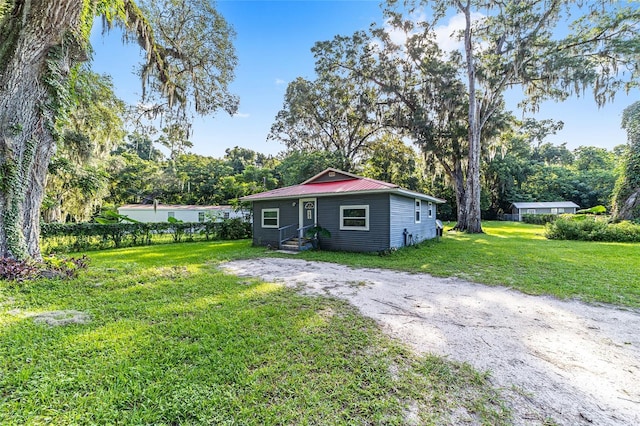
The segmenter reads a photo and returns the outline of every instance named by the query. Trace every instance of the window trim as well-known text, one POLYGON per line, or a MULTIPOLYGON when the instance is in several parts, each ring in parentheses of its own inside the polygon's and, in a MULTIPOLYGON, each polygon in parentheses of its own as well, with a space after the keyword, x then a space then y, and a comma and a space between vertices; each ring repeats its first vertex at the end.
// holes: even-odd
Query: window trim
MULTIPOLYGON (((279 228, 279 208, 263 208, 261 211, 261 222, 262 228, 268 228, 275 229, 279 228), (268 212, 276 212, 276 224, 274 225, 265 225, 265 213, 267 213, 268 212)), ((273 218, 266 218, 269 219, 275 219, 273 218)))
POLYGON ((414 221, 417 225, 421 223, 421 208, 422 204, 420 199, 415 199, 414 202, 414 221))
MULTIPOLYGON (((349 230, 358 231, 369 231, 370 218, 369 209, 369 205, 340 205, 340 230, 344 230, 351 231, 349 230), (363 209, 365 212, 364 221, 365 219, 365 226, 344 226, 344 211, 349 209, 363 209)), ((359 217, 358 217, 357 219, 363 219, 359 217)))
POLYGON ((198 213, 198 222, 201 223, 205 221, 205 212, 201 211, 199 212, 198 213))
POLYGON ((428 204, 428 218, 433 218, 433 209, 434 205, 433 202, 429 201, 428 204))

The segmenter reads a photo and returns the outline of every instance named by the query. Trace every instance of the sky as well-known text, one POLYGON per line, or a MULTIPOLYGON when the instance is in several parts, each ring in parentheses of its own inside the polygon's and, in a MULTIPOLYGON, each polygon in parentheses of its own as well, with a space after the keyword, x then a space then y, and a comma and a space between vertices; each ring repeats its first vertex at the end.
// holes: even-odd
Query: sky
MULTIPOLYGON (((237 146, 272 155, 285 150, 285 146, 276 141, 266 139, 278 111, 282 108, 287 84, 298 77, 314 80, 314 57, 310 50, 317 41, 331 40, 335 35, 350 35, 356 31, 367 29, 371 23, 383 21, 379 0, 276 1, 270 0, 224 0, 216 2, 216 7, 236 32, 234 43, 238 60, 234 81, 229 90, 240 98, 238 113, 232 117, 222 110, 213 116, 195 118, 191 139, 193 153, 220 158, 224 156, 225 149, 237 146)), ((626 134, 620 127, 622 110, 634 102, 640 100, 640 92, 635 91, 630 95, 620 92, 614 102, 599 109, 589 94, 560 103, 546 101, 534 118, 543 119, 551 118, 565 122, 564 129, 546 140, 555 144, 566 143, 569 150, 582 146, 595 146, 609 149, 626 142, 626 134)), ((101 25, 95 25, 92 40, 94 51, 92 68, 95 72, 112 75, 116 96, 131 104, 137 104, 141 93, 141 82, 134 72, 141 57, 141 52, 137 45, 123 45, 119 31, 113 30, 103 36, 101 25)), ((518 97, 510 95, 507 106, 518 118, 523 116, 517 108, 518 97)))

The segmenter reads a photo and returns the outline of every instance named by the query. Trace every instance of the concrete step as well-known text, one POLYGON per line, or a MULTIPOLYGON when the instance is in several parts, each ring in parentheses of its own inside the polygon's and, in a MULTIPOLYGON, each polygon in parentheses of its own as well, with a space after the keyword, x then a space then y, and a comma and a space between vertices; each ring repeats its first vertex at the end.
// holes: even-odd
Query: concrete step
MULTIPOLYGON (((294 251, 299 251, 298 238, 294 238, 285 242, 281 244, 281 249, 285 250, 294 251)), ((307 250, 311 248, 312 248, 312 244, 307 240, 305 239, 304 238, 300 247, 300 250, 307 250)))

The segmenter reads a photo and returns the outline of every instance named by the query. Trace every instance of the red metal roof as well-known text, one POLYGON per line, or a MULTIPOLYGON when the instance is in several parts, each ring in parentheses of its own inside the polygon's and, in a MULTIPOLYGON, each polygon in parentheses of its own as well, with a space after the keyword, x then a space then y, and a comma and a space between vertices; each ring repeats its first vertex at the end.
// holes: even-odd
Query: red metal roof
POLYGON ((397 188, 399 186, 365 178, 360 179, 355 179, 331 182, 310 183, 297 185, 273 190, 257 194, 250 195, 242 198, 247 201, 269 198, 281 198, 327 194, 334 194, 366 191, 387 190, 397 188))
POLYGON ((245 201, 250 201, 272 199, 282 199, 299 197, 322 196, 341 194, 364 192, 397 192, 409 196, 415 196, 421 198, 426 198, 432 201, 439 202, 445 201, 423 194, 417 193, 403 189, 397 185, 377 180, 349 174, 333 169, 328 169, 301 184, 264 192, 243 197, 241 199, 245 201), (329 172, 341 173, 344 179, 334 181, 322 182, 315 182, 320 178, 329 172))

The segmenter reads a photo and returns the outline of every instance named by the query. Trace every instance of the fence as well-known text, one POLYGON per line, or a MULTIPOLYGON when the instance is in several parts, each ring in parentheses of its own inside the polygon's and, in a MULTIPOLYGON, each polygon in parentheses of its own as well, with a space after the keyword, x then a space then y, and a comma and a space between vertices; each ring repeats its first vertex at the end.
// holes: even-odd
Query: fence
POLYGON ((204 241, 226 239, 242 239, 251 237, 251 224, 238 219, 230 219, 222 222, 180 223, 119 223, 109 224, 87 223, 68 224, 48 223, 41 224, 41 248, 44 254, 56 252, 74 252, 167 243, 174 243, 188 241, 204 241))

